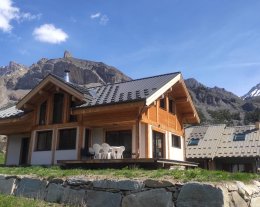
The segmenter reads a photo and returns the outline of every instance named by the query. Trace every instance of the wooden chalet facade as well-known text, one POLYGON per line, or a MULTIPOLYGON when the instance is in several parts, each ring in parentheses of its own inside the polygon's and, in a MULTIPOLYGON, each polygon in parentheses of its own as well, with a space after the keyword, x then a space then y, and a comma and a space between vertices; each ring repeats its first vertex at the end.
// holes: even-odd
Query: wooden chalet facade
POLYGON ((47 76, 20 101, 16 105, 0 109, 0 134, 8 135, 7 149, 5 165, 21 165, 25 164, 38 165, 54 165, 61 160, 82 160, 82 149, 87 149, 95 143, 107 143, 113 146, 125 146, 124 158, 160 158, 183 161, 185 160, 184 141, 184 123, 194 124, 199 123, 199 118, 184 82, 182 75, 178 72, 119 83, 103 85, 98 87, 88 88, 71 83, 51 74, 47 76))

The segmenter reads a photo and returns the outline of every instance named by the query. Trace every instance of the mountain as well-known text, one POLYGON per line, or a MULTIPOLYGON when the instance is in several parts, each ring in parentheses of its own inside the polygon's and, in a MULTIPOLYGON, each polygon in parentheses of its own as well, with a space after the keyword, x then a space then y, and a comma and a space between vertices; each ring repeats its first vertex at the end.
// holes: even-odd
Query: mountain
POLYGON ((191 96, 200 116, 202 122, 209 124, 218 124, 225 123, 231 125, 238 125, 252 123, 260 119, 260 115, 259 111, 260 107, 260 102, 256 100, 248 99, 243 100, 242 98, 232 93, 227 91, 223 88, 215 87, 211 88, 204 85, 200 83, 195 79, 191 78, 191 79, 184 80, 188 88, 191 96))
MULTIPOLYGON (((96 62, 74 58, 68 51, 65 51, 63 58, 49 59, 43 58, 29 67, 14 62, 10 62, 9 66, 0 67, 0 106, 11 102, 15 102, 19 100, 41 81, 49 73, 53 73, 58 76, 63 77, 64 75, 64 70, 70 70, 70 81, 82 85, 93 85, 118 82, 130 80, 132 79, 130 78, 114 67, 105 64, 101 62, 96 62)), ((260 119, 260 96, 256 97, 252 97, 246 96, 242 98, 222 88, 216 87, 211 88, 204 85, 193 78, 185 80, 185 82, 200 116, 202 123, 211 124, 225 123, 231 125, 238 125, 252 123, 260 119)), ((258 94, 255 92, 260 88, 258 83, 248 94, 254 95, 258 94)))
POLYGON ((82 85, 92 85, 118 82, 130 80, 130 78, 125 75, 120 71, 114 67, 105 64, 101 62, 97 62, 79 59, 75 58, 67 51, 65 50, 63 58, 52 59, 42 58, 36 63, 28 67, 18 64, 14 62, 10 62, 8 66, 0 68, 0 106, 5 104, 8 102, 14 102, 20 99, 34 87, 46 76, 50 73, 52 73, 63 78, 64 74, 64 70, 70 70, 70 81, 82 85))
POLYGON ((253 99, 257 97, 260 97, 260 83, 255 86, 247 93, 243 96, 242 97, 244 100, 249 99, 253 99))

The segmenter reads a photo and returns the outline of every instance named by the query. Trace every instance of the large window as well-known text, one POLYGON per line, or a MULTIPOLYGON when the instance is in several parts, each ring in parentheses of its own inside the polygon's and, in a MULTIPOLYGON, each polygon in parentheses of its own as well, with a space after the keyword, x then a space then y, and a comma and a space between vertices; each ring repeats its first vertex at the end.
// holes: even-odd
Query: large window
POLYGON ((124 130, 120 131, 107 131, 106 134, 106 141, 109 145, 114 146, 123 146, 125 147, 125 151, 123 153, 123 157, 126 158, 131 158, 132 156, 132 131, 130 130, 124 130))
POLYGON ((60 123, 62 122, 63 108, 63 104, 64 94, 60 93, 56 93, 58 94, 54 94, 53 112, 53 121, 54 125, 56 123, 60 123))
POLYGON ((36 144, 36 151, 47 151, 51 150, 52 142, 52 131, 39 131, 38 133, 37 131, 36 144))
POLYGON ((59 130, 58 145, 57 149, 60 150, 69 150, 76 149, 76 136, 77 132, 76 128, 72 128, 74 129, 65 129, 59 130))
POLYGON ((46 123, 46 113, 47 101, 43 102, 40 106, 39 113, 39 125, 45 125, 46 123))
POLYGON ((173 135, 172 136, 172 147, 181 148, 181 138, 179 136, 173 135))

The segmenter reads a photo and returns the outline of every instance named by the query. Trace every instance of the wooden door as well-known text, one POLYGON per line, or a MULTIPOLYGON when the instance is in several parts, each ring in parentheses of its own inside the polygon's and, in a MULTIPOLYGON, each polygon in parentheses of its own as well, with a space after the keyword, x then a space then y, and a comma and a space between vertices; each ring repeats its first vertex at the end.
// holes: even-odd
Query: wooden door
POLYGON ((164 156, 164 134, 156 131, 153 131, 153 158, 163 158, 164 156))

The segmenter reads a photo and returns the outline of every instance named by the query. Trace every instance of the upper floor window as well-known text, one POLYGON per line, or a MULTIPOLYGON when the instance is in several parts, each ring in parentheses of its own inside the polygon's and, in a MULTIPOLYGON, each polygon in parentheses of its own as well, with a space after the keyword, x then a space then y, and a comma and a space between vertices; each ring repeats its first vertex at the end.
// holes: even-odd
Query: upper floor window
POLYGON ((199 138, 191 138, 188 144, 188 146, 197 146, 199 142, 199 138))
POLYGON ((62 122, 63 114, 63 106, 64 94, 60 93, 58 93, 54 94, 53 113, 53 121, 54 125, 56 123, 60 123, 62 122))
POLYGON ((165 99, 163 98, 161 98, 160 101, 160 108, 165 109, 166 109, 165 99))
POLYGON ((46 123, 46 115, 47 101, 43 102, 40 106, 39 113, 39 125, 45 125, 46 123))
POLYGON ((36 143, 36 151, 49 151, 51 150, 52 142, 52 131, 39 131, 41 132, 37 132, 36 143))
POLYGON ((77 129, 75 128, 71 129, 63 129, 59 130, 58 145, 57 149, 60 150, 71 150, 76 148, 76 139, 77 129))
POLYGON ((179 136, 173 135, 172 136, 172 147, 181 148, 181 138, 179 136))
POLYGON ((173 114, 176 114, 176 106, 174 100, 170 99, 169 100, 169 112, 173 114))
MULTIPOLYGON (((76 122, 77 120, 77 115, 71 115, 70 113, 69 117, 69 121, 72 122, 76 122)), ((76 106, 76 102, 72 101, 71 100, 70 107, 71 108, 72 108, 76 106)))

